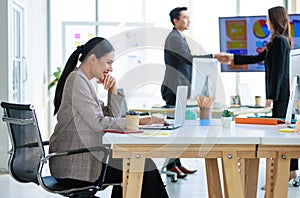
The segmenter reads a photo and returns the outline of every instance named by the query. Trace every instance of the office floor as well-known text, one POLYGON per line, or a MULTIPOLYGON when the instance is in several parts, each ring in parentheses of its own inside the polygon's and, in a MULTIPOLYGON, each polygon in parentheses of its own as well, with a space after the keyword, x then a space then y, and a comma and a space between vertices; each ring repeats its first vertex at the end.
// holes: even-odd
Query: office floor
MULTIPOLYGON (((170 178, 166 178, 164 174, 162 176, 163 180, 166 181, 166 187, 169 194, 170 198, 180 198, 184 197, 195 198, 207 198, 207 187, 205 177, 205 167, 203 159, 182 159, 182 163, 187 167, 191 169, 199 169, 195 174, 191 175, 184 179, 179 179, 177 183, 171 183, 170 178)), ((7 174, 2 174, 0 177, 0 197, 11 198, 48 198, 63 197, 61 196, 57 195, 46 192, 46 191, 34 184, 23 184, 19 183, 14 180, 7 174)), ((258 186, 260 187, 264 184, 265 176, 265 160, 260 160, 260 166, 258 186)), ((288 198, 300 197, 300 188, 293 187, 289 184, 288 198)), ((103 198, 109 198, 111 188, 107 188, 104 192, 98 192, 97 195, 103 198)), ((257 198, 264 198, 264 191, 258 189, 257 198)), ((161 166, 163 163, 162 159, 155 159, 157 166, 161 166)))

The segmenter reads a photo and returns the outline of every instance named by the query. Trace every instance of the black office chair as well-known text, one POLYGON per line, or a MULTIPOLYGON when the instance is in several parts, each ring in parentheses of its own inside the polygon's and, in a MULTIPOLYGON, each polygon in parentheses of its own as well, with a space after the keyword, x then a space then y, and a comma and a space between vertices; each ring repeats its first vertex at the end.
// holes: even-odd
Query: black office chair
POLYGON ((4 110, 4 114, 2 120, 7 123, 9 133, 12 145, 12 148, 9 152, 10 155, 8 167, 10 175, 15 179, 20 182, 26 183, 31 182, 41 186, 49 192, 56 193, 68 197, 86 197, 93 192, 99 191, 104 189, 109 185, 115 185, 113 184, 104 184, 104 180, 105 176, 111 148, 102 147, 84 148, 62 152, 63 153, 51 153, 47 156, 45 156, 45 151, 44 146, 49 145, 49 142, 43 142, 41 136, 34 108, 32 105, 15 104, 2 102, 1 106, 4 110), (85 152, 104 152, 103 166, 98 182, 93 185, 87 186, 82 186, 74 188, 63 186, 55 180, 55 178, 51 176, 42 176, 43 168, 44 164, 52 157, 64 155, 73 155, 85 152))

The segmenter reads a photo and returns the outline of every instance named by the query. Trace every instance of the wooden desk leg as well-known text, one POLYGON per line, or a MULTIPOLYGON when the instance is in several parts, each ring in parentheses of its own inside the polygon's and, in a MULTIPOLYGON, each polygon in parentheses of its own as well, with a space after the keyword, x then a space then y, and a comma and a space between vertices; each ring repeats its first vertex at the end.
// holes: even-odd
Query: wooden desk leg
POLYGON ((258 177, 259 169, 259 159, 257 158, 255 159, 245 159, 245 194, 245 198, 256 198, 257 194, 258 177))
POLYGON ((224 170, 225 180, 227 187, 228 197, 231 198, 244 198, 245 196, 245 192, 243 187, 241 178, 239 168, 237 164, 238 160, 237 159, 237 155, 235 151, 231 152, 225 151, 227 152, 222 152, 223 170, 224 170))
POLYGON ((126 192, 126 198, 140 198, 141 194, 143 177, 145 162, 145 154, 143 153, 139 153, 133 152, 131 156, 130 164, 129 168, 128 181, 126 192))
POLYGON ((220 182, 220 178, 218 166, 217 159, 211 159, 207 158, 206 160, 205 158, 206 172, 207 180, 208 192, 209 198, 222 198, 222 191, 220 182))
POLYGON ((273 187, 274 182, 275 166, 275 162, 274 158, 267 158, 266 161, 266 187, 265 198, 271 198, 273 197, 273 193, 274 185, 273 187))
POLYGON ((122 197, 126 197, 126 193, 128 181, 129 166, 130 164, 130 158, 127 158, 123 159, 123 173, 122 188, 123 193, 122 197))
POLYGON ((244 189, 245 189, 246 183, 246 172, 247 172, 246 170, 248 166, 248 161, 249 163, 248 159, 242 159, 238 158, 238 160, 237 164, 239 168, 240 176, 243 188, 244 189))
POLYGON ((228 187, 226 181, 227 181, 226 178, 224 167, 224 163, 222 159, 221 158, 222 162, 222 169, 223 179, 224 193, 224 198, 228 198, 229 197, 228 193, 228 189, 227 191, 228 187))
POLYGON ((267 170, 266 191, 266 198, 278 198, 287 197, 288 193, 288 182, 289 178, 290 158, 290 153, 288 153, 278 152, 276 158, 274 159, 267 159, 267 166, 266 170, 267 170))

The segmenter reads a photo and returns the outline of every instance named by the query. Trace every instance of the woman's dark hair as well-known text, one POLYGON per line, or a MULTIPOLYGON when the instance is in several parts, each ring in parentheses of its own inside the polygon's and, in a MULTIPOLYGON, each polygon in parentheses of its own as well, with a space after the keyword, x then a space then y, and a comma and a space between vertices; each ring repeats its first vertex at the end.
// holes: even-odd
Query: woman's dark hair
POLYGON ((55 108, 54 111, 54 115, 57 113, 60 106, 64 87, 66 80, 69 75, 76 67, 79 59, 80 62, 84 62, 91 54, 95 54, 95 55, 98 59, 111 52, 115 50, 109 41, 101 37, 95 37, 91 39, 84 45, 78 46, 76 50, 72 53, 68 60, 66 64, 59 80, 55 91, 54 104, 55 108))
POLYGON ((267 49, 271 49, 270 48, 274 39, 279 35, 284 35, 288 41, 290 48, 292 47, 292 43, 291 39, 290 30, 289 17, 287 12, 285 8, 281 6, 278 6, 271 8, 268 10, 268 14, 269 20, 273 28, 273 32, 271 36, 270 41, 267 45, 267 49))

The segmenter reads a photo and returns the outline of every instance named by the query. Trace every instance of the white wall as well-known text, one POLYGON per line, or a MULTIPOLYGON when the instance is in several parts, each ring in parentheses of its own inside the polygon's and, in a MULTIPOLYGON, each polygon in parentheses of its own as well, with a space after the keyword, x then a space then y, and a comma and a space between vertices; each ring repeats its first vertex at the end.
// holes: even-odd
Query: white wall
MULTIPOLYGON (((1 70, 0 75, 0 101, 4 101, 8 100, 8 66, 7 68, 8 62, 8 51, 6 50, 1 50, 0 57, 0 66, 1 70)), ((0 25, 1 29, 0 40, 0 45, 2 49, 7 49, 8 47, 8 43, 7 39, 8 35, 7 29, 8 29, 8 17, 7 1, 0 1, 0 25)), ((8 157, 7 153, 8 149, 8 135, 6 126, 1 120, 0 123, 0 173, 3 169, 7 169, 7 161, 8 157)), ((2 117, 3 113, 2 109, 0 112, 0 116, 2 117)))
MULTIPOLYGON (((47 127, 46 123, 47 113, 46 103, 48 99, 47 96, 47 73, 46 75, 47 67, 47 37, 46 33, 47 29, 46 16, 46 0, 37 0, 33 1, 23 0, 15 0, 16 3, 23 7, 25 12, 24 20, 24 35, 25 45, 24 54, 27 60, 27 71, 28 79, 25 84, 25 103, 32 103, 36 108, 40 127, 42 133, 47 134, 47 127)), ((1 29, 0 40, 0 45, 2 49, 7 49, 0 52, 0 65, 1 69, 0 78, 0 101, 7 101, 11 102, 12 94, 10 89, 12 82, 12 77, 10 76, 12 67, 12 59, 9 54, 11 45, 8 43, 11 39, 9 23, 11 25, 10 11, 13 0, 2 0, 0 3, 0 25, 1 29)), ((6 125, 0 120, 0 168, 4 168, 7 169, 7 153, 9 144, 6 125)), ((1 111, 1 118, 2 116, 2 109, 1 111)))
POLYGON ((23 0, 18 0, 23 2, 27 9, 25 16, 25 55, 27 59, 27 71, 28 79, 25 86, 25 103, 30 103, 35 106, 40 129, 43 137, 45 138, 48 137, 48 131, 47 120, 48 112, 47 114, 48 93, 47 86, 48 82, 47 65, 47 29, 46 0, 37 0, 33 1, 23 0))

